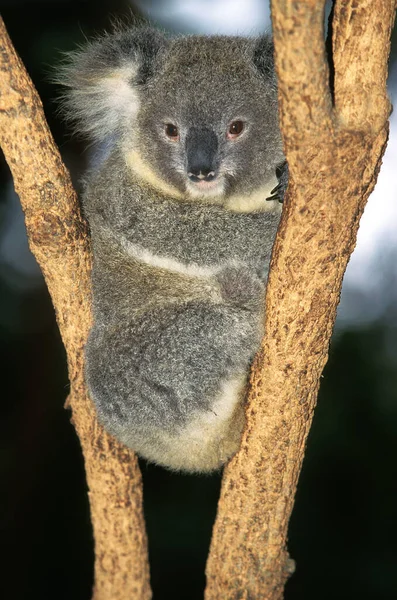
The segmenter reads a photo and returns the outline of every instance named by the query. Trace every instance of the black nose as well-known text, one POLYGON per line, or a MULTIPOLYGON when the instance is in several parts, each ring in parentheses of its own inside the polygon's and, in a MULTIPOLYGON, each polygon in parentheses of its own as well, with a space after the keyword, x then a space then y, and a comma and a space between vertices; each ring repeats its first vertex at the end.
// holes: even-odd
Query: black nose
POLYGON ((212 130, 205 128, 190 128, 187 135, 186 140, 187 173, 190 180, 196 182, 213 180, 216 176, 218 166, 217 162, 218 158, 218 142, 216 134, 212 130))
POLYGON ((191 171, 188 174, 189 179, 194 182, 206 181, 210 181, 214 179, 216 175, 215 171, 202 168, 200 171, 195 173, 191 171))

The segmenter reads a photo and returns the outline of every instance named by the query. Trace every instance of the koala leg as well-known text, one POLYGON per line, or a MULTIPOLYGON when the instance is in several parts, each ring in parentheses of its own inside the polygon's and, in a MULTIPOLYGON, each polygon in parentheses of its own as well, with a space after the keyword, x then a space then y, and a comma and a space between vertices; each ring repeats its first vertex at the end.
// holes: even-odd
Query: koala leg
POLYGON ((100 419, 112 434, 146 458, 171 468, 195 471, 207 471, 220 467, 237 448, 243 424, 243 397, 249 366, 260 341, 260 328, 258 314, 225 304, 212 304, 196 301, 183 304, 171 304, 142 314, 129 324, 103 328, 95 325, 90 335, 86 351, 88 385, 100 419))

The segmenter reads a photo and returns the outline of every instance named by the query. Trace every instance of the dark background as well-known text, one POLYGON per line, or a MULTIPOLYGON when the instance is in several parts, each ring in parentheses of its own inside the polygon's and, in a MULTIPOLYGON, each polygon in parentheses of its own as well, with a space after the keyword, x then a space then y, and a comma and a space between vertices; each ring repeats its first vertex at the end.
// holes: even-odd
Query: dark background
MULTIPOLYGON (((290 527, 289 549, 298 566, 286 589, 286 600, 397 599, 397 334, 396 253, 392 249, 377 267, 377 290, 348 289, 345 293, 345 306, 367 306, 371 317, 340 323, 331 345, 330 360, 326 367, 290 527), (372 310, 377 301, 380 308, 372 310)), ((93 571, 93 547, 84 473, 79 444, 63 405, 68 392, 66 365, 50 299, 40 274, 27 253, 22 217, 12 188, 8 169, 2 157, 0 161, 0 350, 1 354, 0 491, 0 597, 9 600, 90 599, 93 571)), ((219 493, 220 475, 205 477, 175 475, 142 461, 145 495, 145 510, 150 546, 151 573, 155 600, 203 598, 205 562, 219 493)), ((109 25, 109 15, 128 15, 132 6, 121 0, 56 0, 50 1, 0 0, 1 11, 12 39, 42 97, 48 122, 76 182, 87 161, 87 153, 82 142, 71 140, 56 112, 57 89, 50 82, 51 69, 60 61, 60 52, 72 49, 91 35, 109 25)))

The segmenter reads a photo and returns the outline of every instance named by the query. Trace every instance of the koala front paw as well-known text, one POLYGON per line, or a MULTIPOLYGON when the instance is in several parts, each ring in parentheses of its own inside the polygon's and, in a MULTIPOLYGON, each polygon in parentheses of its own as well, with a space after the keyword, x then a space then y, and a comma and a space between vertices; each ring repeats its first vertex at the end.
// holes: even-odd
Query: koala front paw
POLYGON ((289 176, 289 172, 288 165, 286 161, 285 161, 276 168, 276 175, 278 180, 278 184, 271 192, 271 194, 267 201, 277 200, 281 203, 283 203, 285 194, 288 186, 289 176))
POLYGON ((222 297, 226 302, 251 311, 261 310, 264 303, 264 297, 265 287, 262 281, 254 274, 248 271, 247 267, 241 266, 227 266, 217 274, 217 280, 219 284, 222 297))

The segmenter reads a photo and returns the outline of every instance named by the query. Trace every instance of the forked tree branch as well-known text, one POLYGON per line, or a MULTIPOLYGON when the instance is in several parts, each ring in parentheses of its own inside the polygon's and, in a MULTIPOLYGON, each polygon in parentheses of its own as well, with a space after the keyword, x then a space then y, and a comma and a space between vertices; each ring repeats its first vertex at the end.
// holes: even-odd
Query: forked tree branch
POLYGON ((279 87, 280 119, 291 178, 288 195, 274 248, 266 301, 266 335, 252 370, 246 425, 240 450, 225 469, 207 569, 206 600, 280 600, 291 566, 286 547, 288 525, 322 371, 325 365, 345 268, 355 244, 359 220, 368 197, 374 187, 387 141, 390 106, 385 86, 390 45, 390 34, 394 19, 395 0, 336 0, 333 22, 334 103, 330 87, 323 32, 325 0, 272 0, 272 16, 279 87))
POLYGON ((93 406, 88 396, 83 374, 83 350, 91 323, 91 289, 90 278, 91 256, 86 225, 81 216, 78 202, 68 174, 46 123, 40 99, 9 39, 3 22, 0 18, 0 143, 14 179, 14 184, 24 210, 30 247, 42 270, 53 301, 60 330, 67 354, 70 383, 69 403, 73 414, 73 421, 82 446, 85 462, 95 543, 95 575, 94 600, 145 600, 151 597, 146 537, 142 506, 142 491, 141 476, 135 455, 104 432, 97 422, 93 406))
MULTIPOLYGON (((354 246, 359 219, 368 196, 373 189, 387 139, 389 106, 385 85, 390 32, 394 16, 395 0, 364 1, 336 0, 333 29, 335 84, 333 105, 323 40, 323 4, 318 0, 273 0, 272 8, 279 84, 280 116, 291 177, 291 185, 274 250, 267 296, 266 336, 253 368, 246 426, 241 449, 225 470, 220 502, 207 569, 207 599, 280 599, 290 568, 286 547, 287 528, 318 388, 319 378, 325 364, 345 267, 354 246)), ((91 322, 90 255, 88 238, 73 188, 45 122, 39 99, 0 23, 1 50, 0 59, 0 140, 24 209, 31 248, 41 266, 52 297, 68 358, 71 392, 69 398, 85 458, 96 547, 95 600, 145 599, 150 597, 146 540, 142 512, 141 480, 135 456, 104 433, 97 423, 83 380, 83 348, 91 322)))

